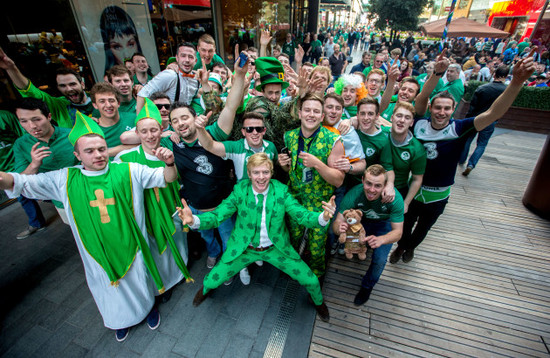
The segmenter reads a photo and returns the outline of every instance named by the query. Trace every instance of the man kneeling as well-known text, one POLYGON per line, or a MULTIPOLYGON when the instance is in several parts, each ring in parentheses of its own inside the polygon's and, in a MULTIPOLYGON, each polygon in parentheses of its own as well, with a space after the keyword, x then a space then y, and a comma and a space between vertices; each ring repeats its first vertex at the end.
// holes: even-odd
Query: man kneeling
POLYGON ((367 302, 374 287, 378 281, 384 269, 388 255, 393 243, 397 242, 401 237, 403 229, 404 213, 404 204, 400 193, 396 190, 394 200, 389 203, 382 203, 381 194, 387 182, 386 170, 380 164, 375 164, 368 167, 364 172, 362 182, 350 190, 344 197, 340 205, 339 212, 333 224, 334 232, 338 235, 345 232, 349 227, 342 214, 347 209, 358 209, 363 212, 362 224, 366 232, 367 243, 373 251, 372 260, 367 271, 362 280, 361 287, 354 300, 354 304, 359 306, 367 302))
POLYGON ((200 305, 206 298, 209 292, 221 285, 251 263, 259 260, 266 261, 284 272, 304 286, 310 294, 320 318, 324 321, 329 321, 329 310, 323 301, 319 280, 290 244, 289 234, 285 224, 285 213, 294 218, 302 225, 311 228, 326 226, 335 212, 334 196, 330 199, 329 203, 323 202, 324 213, 310 212, 298 203, 288 192, 287 186, 271 178, 273 173, 273 163, 265 153, 258 153, 249 157, 247 168, 249 178, 241 181, 235 185, 233 192, 213 211, 204 213, 199 216, 192 215, 191 211, 186 202, 182 199, 183 208, 178 208, 178 213, 184 224, 195 230, 201 230, 214 228, 237 212, 236 224, 227 244, 227 248, 221 259, 204 279, 204 285, 197 293, 193 301, 194 306, 200 305))

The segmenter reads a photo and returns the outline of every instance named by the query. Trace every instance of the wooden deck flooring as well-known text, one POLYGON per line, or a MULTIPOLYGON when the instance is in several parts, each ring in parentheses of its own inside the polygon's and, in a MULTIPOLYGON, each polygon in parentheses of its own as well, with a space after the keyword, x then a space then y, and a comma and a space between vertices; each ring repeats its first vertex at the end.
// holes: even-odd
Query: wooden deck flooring
POLYGON ((550 357, 550 223, 529 212, 520 202, 546 136, 536 134, 511 131, 495 135, 478 165, 468 178, 463 177, 459 168, 450 201, 445 211, 424 241, 415 252, 415 259, 409 263, 388 264, 369 301, 361 307, 355 307, 352 301, 359 288, 361 278, 367 268, 366 264, 336 256, 330 264, 324 289, 324 296, 331 311, 330 323, 316 321, 309 353, 310 357, 386 357, 390 356, 447 357, 550 357))

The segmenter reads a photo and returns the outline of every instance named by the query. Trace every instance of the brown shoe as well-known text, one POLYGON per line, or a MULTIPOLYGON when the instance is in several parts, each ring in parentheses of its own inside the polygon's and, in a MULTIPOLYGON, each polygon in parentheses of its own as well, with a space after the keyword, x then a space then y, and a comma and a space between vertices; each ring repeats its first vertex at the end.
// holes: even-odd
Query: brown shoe
POLYGON ((204 288, 202 285, 199 290, 197 292, 193 300, 193 306, 197 307, 204 302, 208 295, 208 292, 206 295, 202 293, 204 288))
POLYGON ((390 256, 389 262, 392 264, 394 264, 398 262, 401 258, 405 250, 401 248, 397 247, 392 253, 390 256))
POLYGON ((317 313, 321 319, 321 320, 325 322, 329 322, 330 317, 329 313, 328 308, 324 302, 322 304, 314 306, 317 312, 317 313))
POLYGON ((473 169, 472 167, 468 167, 463 171, 462 175, 464 176, 468 176, 473 169))

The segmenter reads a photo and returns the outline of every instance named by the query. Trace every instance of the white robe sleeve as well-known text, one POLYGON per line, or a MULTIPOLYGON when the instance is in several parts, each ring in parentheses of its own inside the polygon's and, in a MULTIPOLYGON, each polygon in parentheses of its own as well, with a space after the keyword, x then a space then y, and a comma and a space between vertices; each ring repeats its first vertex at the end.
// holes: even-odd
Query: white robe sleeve
POLYGON ((30 175, 26 175, 15 173, 8 173, 14 177, 14 186, 13 190, 6 190, 6 194, 11 198, 15 198, 21 195, 21 194, 30 199, 47 200, 54 200, 63 202, 65 197, 67 177, 68 175, 67 168, 45 173, 30 175))
POLYGON ((165 187, 166 183, 164 177, 164 168, 151 168, 147 166, 141 164, 135 163, 129 163, 132 176, 136 181, 140 183, 143 189, 148 189, 158 187, 165 187))

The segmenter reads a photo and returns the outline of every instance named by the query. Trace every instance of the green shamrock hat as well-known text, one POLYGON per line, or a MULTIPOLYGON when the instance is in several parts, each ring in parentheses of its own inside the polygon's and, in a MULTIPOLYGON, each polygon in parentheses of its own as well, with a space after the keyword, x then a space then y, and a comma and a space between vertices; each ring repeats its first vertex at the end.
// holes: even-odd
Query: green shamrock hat
POLYGON ((104 132, 100 127, 94 120, 77 110, 76 115, 75 123, 68 137, 72 145, 74 146, 78 139, 83 136, 89 134, 96 134, 104 138, 105 138, 104 132))
POLYGON ((162 127, 162 120, 160 112, 155 103, 148 98, 144 98, 144 105, 140 112, 139 113, 136 118, 135 122, 136 126, 138 122, 139 121, 145 118, 150 118, 156 120, 162 127))
POLYGON ((261 91, 265 85, 273 83, 278 83, 282 85, 282 90, 286 89, 289 85, 289 83, 285 82, 285 78, 284 69, 280 61, 273 57, 261 57, 255 60, 256 70, 260 76, 260 84, 255 87, 256 90, 261 91))

